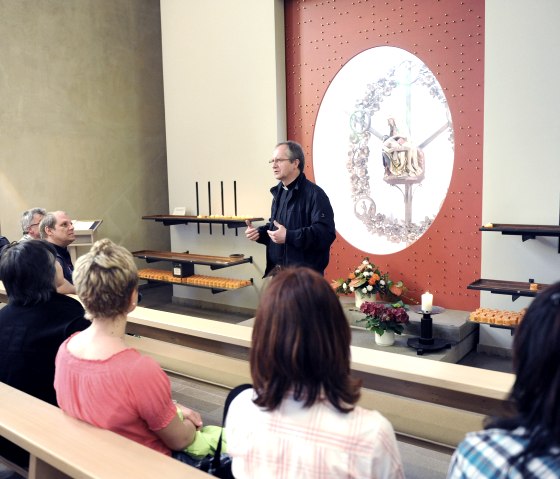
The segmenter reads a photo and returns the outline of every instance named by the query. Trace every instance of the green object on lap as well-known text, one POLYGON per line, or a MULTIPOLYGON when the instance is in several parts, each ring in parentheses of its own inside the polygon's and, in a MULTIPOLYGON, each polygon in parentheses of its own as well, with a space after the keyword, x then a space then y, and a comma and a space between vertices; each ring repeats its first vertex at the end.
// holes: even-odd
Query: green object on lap
MULTIPOLYGON (((213 455, 215 453, 223 427, 210 425, 208 426, 203 426, 200 430, 196 431, 195 439, 184 451, 191 456, 198 459, 201 459, 209 455, 213 455)), ((227 452, 227 444, 224 430, 224 436, 222 439, 222 453, 227 452)))

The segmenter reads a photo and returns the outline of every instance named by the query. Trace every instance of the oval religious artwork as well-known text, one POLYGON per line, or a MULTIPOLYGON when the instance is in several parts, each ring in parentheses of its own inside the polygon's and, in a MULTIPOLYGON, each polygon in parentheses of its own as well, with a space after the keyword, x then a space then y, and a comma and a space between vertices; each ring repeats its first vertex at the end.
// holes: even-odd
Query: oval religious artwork
POLYGON ((313 165, 316 182, 326 191, 334 208, 337 231, 354 247, 375 254, 388 254, 400 251, 411 245, 425 233, 440 210, 451 180, 454 158, 454 138, 450 111, 443 91, 435 76, 423 62, 410 52, 394 47, 376 47, 356 55, 338 72, 325 94, 319 110, 313 140, 313 165))

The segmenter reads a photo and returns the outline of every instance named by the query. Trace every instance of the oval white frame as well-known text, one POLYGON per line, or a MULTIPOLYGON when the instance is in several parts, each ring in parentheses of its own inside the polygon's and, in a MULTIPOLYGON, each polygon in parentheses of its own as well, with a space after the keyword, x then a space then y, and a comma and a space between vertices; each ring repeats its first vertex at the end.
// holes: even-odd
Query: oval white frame
POLYGON ((453 170, 454 156, 454 139, 451 115, 445 95, 435 76, 423 62, 410 52, 396 47, 375 47, 357 55, 341 68, 327 90, 319 109, 313 140, 313 164, 315 180, 327 193, 334 209, 337 231, 354 247, 371 254, 388 254, 400 251, 417 241, 427 230, 439 212, 448 190, 453 170), (389 135, 388 118, 395 118, 401 135, 406 136, 411 143, 421 148, 425 158, 425 170, 421 181, 411 186, 408 192, 411 196, 409 215, 412 221, 405 226, 405 185, 390 185, 385 181, 382 159, 383 136, 389 135))

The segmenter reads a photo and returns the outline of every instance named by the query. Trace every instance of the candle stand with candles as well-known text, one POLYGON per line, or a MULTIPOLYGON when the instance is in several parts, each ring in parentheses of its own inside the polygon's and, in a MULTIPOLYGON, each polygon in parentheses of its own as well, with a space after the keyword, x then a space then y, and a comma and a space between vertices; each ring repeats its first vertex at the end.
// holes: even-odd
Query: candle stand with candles
POLYGON ((422 317, 420 327, 420 337, 408 339, 407 344, 408 346, 417 350, 417 355, 422 355, 426 352, 432 352, 451 347, 453 343, 445 339, 433 338, 433 323, 431 315, 441 313, 445 311, 443 307, 433 306, 430 303, 429 307, 432 311, 424 311, 421 306, 411 306, 410 310, 418 314, 422 314, 422 317))

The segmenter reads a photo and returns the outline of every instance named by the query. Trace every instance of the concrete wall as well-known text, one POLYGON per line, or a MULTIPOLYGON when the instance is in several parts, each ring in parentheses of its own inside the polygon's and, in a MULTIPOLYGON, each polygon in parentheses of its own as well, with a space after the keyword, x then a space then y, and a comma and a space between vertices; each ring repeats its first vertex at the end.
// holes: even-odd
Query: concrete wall
MULTIPOLYGON (((175 295, 251 308, 257 304, 264 259, 264 247, 246 241, 241 231, 214 229, 211 236, 207 227, 177 226, 169 228, 139 219, 144 214, 166 213, 175 206, 186 206, 191 213, 196 208, 195 183, 199 181, 201 214, 207 213, 207 181, 212 182, 213 212, 220 212, 220 181, 224 182, 225 214, 233 214, 233 181, 237 181, 238 213, 268 218, 270 203, 268 189, 274 182, 267 162, 274 143, 285 136, 284 55, 283 4, 278 0, 184 2, 180 0, 164 0, 160 16, 159 2, 144 0, 24 0, 0 2, 0 92, 3 103, 0 118, 0 232, 12 239, 20 238, 19 215, 29 206, 42 205, 49 209, 65 208, 75 219, 104 218, 100 233, 133 249, 171 249, 216 254, 243 253, 254 256, 256 263, 211 273, 231 277, 256 278, 256 287, 212 296, 208 291, 177 287, 175 295), (165 119, 163 99, 162 50, 167 115, 165 119), (166 165, 166 125, 169 161, 166 165)), ((560 69, 560 60, 552 54, 560 45, 554 22, 560 18, 560 5, 554 0, 539 0, 538 8, 526 0, 487 0, 485 10, 484 182, 482 223, 559 224, 560 164, 555 154, 558 94, 554 80, 560 69)), ((481 265, 483 278, 550 283, 560 279, 560 257, 557 240, 545 238, 523 242, 517 237, 484 232, 481 265)), ((518 310, 531 301, 481 292, 481 306, 518 310)), ((511 338, 508 332, 482 328, 481 343, 509 348, 511 338)), ((196 268, 200 274, 210 273, 209 268, 196 268)))
POLYGON ((169 247, 169 234, 140 219, 142 215, 168 209, 167 174, 161 54, 161 30, 159 0, 3 0, 0 4, 0 99, 0 223, 2 234, 13 240, 21 238, 19 220, 22 212, 29 207, 42 206, 49 210, 64 209, 75 219, 104 219, 99 231, 100 237, 108 237, 130 249, 169 247))
MULTIPOLYGON (((268 161, 279 138, 285 139, 285 108, 283 2, 279 0, 263 0, 186 2, 182 0, 164 0, 162 4, 162 36, 168 157, 169 199, 170 208, 185 206, 188 214, 196 214, 196 182, 199 184, 199 214, 221 214, 221 181, 224 189, 224 211, 226 215, 234 215, 234 181, 236 182, 238 215, 269 218, 271 198, 269 190, 275 183, 268 161), (208 181, 211 189, 211 201, 208 200, 208 181)), ((208 290, 176 286, 173 294, 179 298, 250 308, 256 308, 265 262, 264 246, 246 240, 243 227, 235 236, 235 230, 214 226, 211 233, 208 225, 201 225, 199 234, 196 224, 158 228, 170 230, 173 251, 188 251, 198 254, 227 255, 238 252, 253 257, 254 263, 211 272, 207 266, 195 266, 195 273, 254 280, 256 286, 214 295, 208 290)))
MULTIPOLYGON (((195 205, 194 182, 201 181, 202 207, 206 208, 206 181, 238 181, 239 213, 268 216, 270 202, 268 187, 274 182, 265 162, 284 122, 284 114, 274 95, 282 95, 281 77, 283 66, 278 48, 282 43, 271 31, 276 25, 278 38, 283 31, 280 20, 278 3, 272 0, 236 2, 234 7, 228 1, 190 2, 188 6, 178 0, 167 0, 162 4, 163 45, 168 135, 170 206, 185 206, 192 211, 195 205)), ((483 210, 481 223, 558 224, 560 193, 560 163, 555 154, 555 142, 559 125, 556 109, 558 94, 554 81, 560 67, 560 60, 552 54, 560 43, 555 23, 560 17, 560 5, 554 0, 539 0, 538 6, 526 0, 486 0, 485 5, 485 34, 483 210)), ((479 259, 483 278, 522 281, 532 278, 541 283, 550 283, 560 279, 560 257, 557 240, 542 238, 523 243, 520 237, 481 232, 483 248, 479 259)), ((207 227, 198 235, 195 225, 171 227, 173 247, 217 253, 241 252, 255 256, 256 264, 220 271, 225 276, 258 277, 264 265, 264 249, 229 233, 209 235, 207 227)), ((176 295, 197 297, 210 301, 253 306, 258 298, 258 284, 255 292, 227 293, 213 297, 208 293, 176 288, 176 295)), ((511 297, 481 293, 481 306, 518 310, 530 303, 528 298, 512 302, 511 297)), ((508 349, 512 340, 508 332, 482 327, 481 343, 508 349)), ((231 203, 226 203, 226 215, 231 211, 231 203)), ((231 199, 231 185, 228 185, 227 197, 231 199)), ((465 278, 466 285, 476 278, 465 278)))
MULTIPOLYGON (((554 0, 541 0, 534 2, 523 0, 486 0, 486 17, 483 198, 483 222, 540 225, 558 225, 560 213, 560 160, 556 151, 556 143, 560 127, 560 120, 557 110, 560 98, 556 79, 560 73, 560 58, 553 53, 560 48, 560 36, 557 26, 560 16, 560 3, 554 0)), ((498 233, 482 233, 482 278, 523 281, 533 278, 539 283, 551 283, 560 280, 560 257, 557 239, 542 237, 522 243, 521 236, 503 236, 498 233)), ((511 297, 482 292, 481 306, 517 310, 529 305, 531 298, 521 298, 512 303, 511 297)), ((509 349, 511 343, 511 334, 484 326, 481 330, 480 344, 509 349)))

